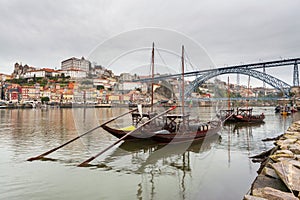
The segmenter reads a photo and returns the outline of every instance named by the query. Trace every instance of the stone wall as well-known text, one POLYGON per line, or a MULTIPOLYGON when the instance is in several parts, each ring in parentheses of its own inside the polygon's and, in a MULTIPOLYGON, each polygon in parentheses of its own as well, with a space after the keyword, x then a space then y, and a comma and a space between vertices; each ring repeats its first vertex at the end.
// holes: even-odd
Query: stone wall
POLYGON ((300 121, 293 123, 289 128, 275 143, 275 147, 270 151, 270 155, 262 162, 261 167, 258 172, 259 173, 257 177, 253 183, 249 194, 245 195, 244 200, 257 200, 261 199, 278 200, 299 200, 300 195, 299 190, 300 192, 300 121))

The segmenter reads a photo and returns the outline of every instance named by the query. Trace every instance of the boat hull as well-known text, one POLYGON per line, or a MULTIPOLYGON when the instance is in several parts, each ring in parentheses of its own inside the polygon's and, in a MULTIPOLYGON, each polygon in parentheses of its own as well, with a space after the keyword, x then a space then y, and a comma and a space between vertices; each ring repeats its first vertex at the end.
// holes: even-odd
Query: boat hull
POLYGON ((160 143, 172 143, 193 142, 195 141, 202 140, 209 137, 216 135, 220 131, 221 127, 221 122, 219 121, 217 121, 209 124, 212 124, 212 127, 210 128, 199 130, 199 128, 196 130, 189 130, 182 132, 178 132, 166 134, 155 134, 153 137, 152 135, 152 139, 160 143))
POLYGON ((264 122, 265 115, 264 117, 264 115, 260 115, 244 116, 235 115, 233 116, 236 123, 237 122, 241 122, 256 123, 260 123, 264 122))
MULTIPOLYGON (((150 131, 147 127, 140 131, 138 131, 127 136, 124 140, 134 140, 139 139, 146 140, 144 139, 149 139, 154 135, 152 134, 154 131, 152 127, 151 130, 153 131, 150 131)), ((112 128, 108 126, 105 125, 101 127, 114 136, 120 139, 121 138, 130 132, 131 131, 116 129, 117 128, 112 128)))

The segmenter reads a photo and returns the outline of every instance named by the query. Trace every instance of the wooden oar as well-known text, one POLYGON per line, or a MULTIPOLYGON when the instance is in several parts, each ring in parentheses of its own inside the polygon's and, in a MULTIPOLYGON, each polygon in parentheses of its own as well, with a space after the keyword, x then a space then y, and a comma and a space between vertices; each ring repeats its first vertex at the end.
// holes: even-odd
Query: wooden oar
POLYGON ((137 110, 138 109, 133 109, 135 110, 132 110, 128 112, 122 114, 102 124, 84 133, 80 135, 75 138, 74 138, 59 146, 44 153, 35 157, 30 157, 32 158, 27 159, 27 161, 31 161, 40 159, 49 154, 61 148, 78 139, 84 136, 85 135, 90 133, 103 126, 104 125, 109 123, 121 117, 137 110))
POLYGON ((235 114, 233 113, 231 114, 222 121, 220 122, 223 123, 232 116, 235 114))
POLYGON ((90 166, 87 164, 99 156, 104 153, 111 148, 117 144, 130 135, 135 132, 139 130, 144 126, 148 124, 155 119, 167 113, 176 108, 176 106, 173 106, 167 110, 157 115, 144 123, 140 126, 134 130, 128 133, 112 144, 94 156, 91 157, 85 161, 78 165, 78 167, 83 167, 90 166))

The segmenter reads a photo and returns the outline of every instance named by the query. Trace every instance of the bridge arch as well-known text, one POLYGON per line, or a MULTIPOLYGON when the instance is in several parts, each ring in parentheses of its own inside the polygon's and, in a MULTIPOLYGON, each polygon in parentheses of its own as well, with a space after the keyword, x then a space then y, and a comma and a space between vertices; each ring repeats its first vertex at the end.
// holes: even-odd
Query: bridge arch
POLYGON ((281 91, 287 96, 289 95, 290 88, 291 86, 283 81, 268 74, 254 70, 243 68, 224 68, 222 69, 218 69, 207 72, 201 73, 190 85, 187 89, 185 93, 186 97, 190 96, 193 90, 197 87, 198 87, 206 81, 214 77, 225 74, 237 73, 240 74, 248 75, 255 78, 260 80, 281 91))

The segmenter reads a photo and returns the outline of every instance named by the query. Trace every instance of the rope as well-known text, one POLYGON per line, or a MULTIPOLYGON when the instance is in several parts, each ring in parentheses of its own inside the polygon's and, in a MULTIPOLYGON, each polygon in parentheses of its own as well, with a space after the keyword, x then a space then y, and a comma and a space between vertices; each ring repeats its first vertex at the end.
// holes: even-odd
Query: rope
POLYGON ((158 49, 155 47, 155 49, 158 53, 158 54, 165 66, 168 66, 166 62, 165 62, 158 49))
POLYGON ((190 59, 186 50, 184 49, 185 54, 188 62, 189 62, 189 64, 194 72, 195 70, 195 68, 190 59))

